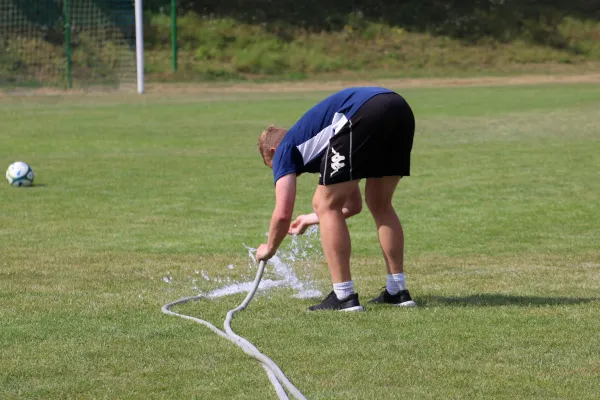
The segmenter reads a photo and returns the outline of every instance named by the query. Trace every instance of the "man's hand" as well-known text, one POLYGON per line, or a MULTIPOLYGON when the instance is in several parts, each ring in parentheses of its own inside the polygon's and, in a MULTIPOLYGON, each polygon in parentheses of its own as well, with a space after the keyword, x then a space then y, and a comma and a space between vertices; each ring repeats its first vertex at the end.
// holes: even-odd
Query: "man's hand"
POLYGON ((315 214, 308 214, 306 215, 300 215, 292 222, 288 231, 288 234, 293 235, 299 235, 304 234, 308 227, 317 223, 318 223, 318 219, 315 214))
POLYGON ((266 244, 261 244, 258 248, 256 254, 256 258, 257 262, 263 261, 267 261, 275 255, 275 251, 270 250, 268 245, 266 244))

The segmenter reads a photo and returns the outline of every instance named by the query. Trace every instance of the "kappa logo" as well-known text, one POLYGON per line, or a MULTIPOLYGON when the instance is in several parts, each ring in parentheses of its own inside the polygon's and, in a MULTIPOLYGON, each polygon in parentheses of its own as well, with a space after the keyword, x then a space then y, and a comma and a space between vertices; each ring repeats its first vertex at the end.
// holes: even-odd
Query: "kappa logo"
POLYGON ((333 147, 331 149, 334 154, 332 158, 330 159, 332 160, 331 165, 331 169, 333 170, 330 175, 330 177, 332 176, 345 166, 345 163, 341 162, 345 160, 345 156, 340 155, 333 147))

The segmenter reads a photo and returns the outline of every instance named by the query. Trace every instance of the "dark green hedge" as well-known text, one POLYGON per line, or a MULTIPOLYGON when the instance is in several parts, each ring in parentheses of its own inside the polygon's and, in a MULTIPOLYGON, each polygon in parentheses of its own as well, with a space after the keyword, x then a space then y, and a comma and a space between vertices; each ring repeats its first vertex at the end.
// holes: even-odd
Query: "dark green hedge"
MULTIPOLYGON (((360 24, 362 20, 383 22, 409 30, 449 36, 464 39, 475 39, 488 36, 505 42, 524 35, 541 42, 553 40, 547 36, 565 16, 572 16, 578 19, 600 19, 600 0, 551 0, 545 1, 523 0, 402 0, 397 1, 369 0, 317 0, 178 0, 179 13, 193 11, 203 16, 232 17, 244 22, 271 24, 276 29, 283 30, 287 27, 294 28, 302 27, 311 30, 339 30, 346 25, 360 24)), ((170 0, 144 0, 148 11, 156 12, 161 10, 168 12, 170 0)))

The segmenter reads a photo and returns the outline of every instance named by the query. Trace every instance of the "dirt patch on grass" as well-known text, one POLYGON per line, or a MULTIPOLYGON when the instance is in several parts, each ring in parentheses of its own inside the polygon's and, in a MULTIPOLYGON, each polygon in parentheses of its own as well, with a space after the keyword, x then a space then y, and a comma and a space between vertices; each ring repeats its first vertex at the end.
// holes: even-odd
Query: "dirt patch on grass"
MULTIPOLYGON (((497 86, 551 84, 570 83, 585 83, 596 84, 600 83, 600 72, 591 74, 565 75, 527 75, 461 78, 418 78, 396 79, 346 79, 323 81, 309 81, 265 83, 148 83, 145 88, 146 94, 160 96, 169 95, 222 93, 282 93, 328 91, 338 90, 350 86, 383 86, 397 89, 404 88, 450 87, 467 86, 497 86)), ((0 89, 0 98, 10 95, 16 96, 89 95, 99 96, 118 93, 133 94, 138 90, 131 84, 118 89, 102 87, 66 90, 54 88, 18 89, 4 93, 0 89)))
POLYGON ((164 84, 156 83, 148 85, 148 93, 211 93, 218 92, 222 93, 267 92, 306 92, 338 90, 348 86, 364 86, 373 85, 396 88, 441 87, 470 86, 495 86, 518 85, 528 85, 558 83, 600 83, 600 74, 592 74, 567 76, 559 75, 530 75, 506 77, 445 78, 394 79, 372 80, 346 80, 322 82, 316 81, 307 81, 280 83, 254 83, 214 84, 164 84))

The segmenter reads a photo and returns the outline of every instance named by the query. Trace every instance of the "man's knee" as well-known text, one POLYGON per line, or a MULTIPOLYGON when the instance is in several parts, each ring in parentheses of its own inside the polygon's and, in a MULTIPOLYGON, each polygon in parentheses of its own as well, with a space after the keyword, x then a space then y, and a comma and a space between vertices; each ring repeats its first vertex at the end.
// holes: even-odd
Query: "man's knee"
POLYGON ((391 198, 388 198, 388 196, 383 196, 379 193, 371 191, 367 191, 365 194, 365 201, 371 213, 375 214, 386 210, 391 207, 392 207, 391 198))
POLYGON ((335 193, 331 193, 323 190, 324 191, 318 191, 313 198, 312 204, 314 212, 318 215, 328 211, 332 211, 337 210, 341 211, 345 202, 344 198, 336 195, 335 193))
POLYGON ((317 198, 316 195, 313 201, 313 209, 316 214, 319 215, 330 210, 334 210, 339 208, 341 211, 342 207, 342 204, 338 204, 338 202, 334 202, 331 198, 327 198, 323 196, 317 198))
POLYGON ((363 205, 362 204, 362 197, 359 189, 357 187, 357 190, 351 194, 344 204, 344 208, 346 208, 349 216, 353 216, 359 214, 362 210, 363 205))
POLYGON ((390 208, 393 209, 392 200, 395 190, 401 178, 398 176, 387 176, 382 178, 367 179, 365 191, 365 201, 370 211, 374 213, 389 211, 390 208))
POLYGON ((358 214, 362 212, 362 200, 360 199, 358 200, 354 200, 350 202, 348 202, 344 205, 350 217, 358 214))

